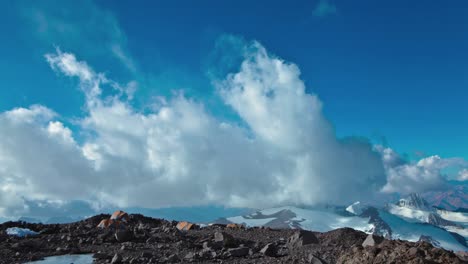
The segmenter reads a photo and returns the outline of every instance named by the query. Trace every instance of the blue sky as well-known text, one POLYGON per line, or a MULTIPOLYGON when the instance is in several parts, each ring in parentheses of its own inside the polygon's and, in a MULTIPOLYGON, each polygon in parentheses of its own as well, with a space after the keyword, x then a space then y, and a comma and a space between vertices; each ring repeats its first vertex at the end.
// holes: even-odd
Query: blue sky
MULTIPOLYGON (((299 186, 315 185, 326 190, 335 183, 333 175, 349 174, 342 184, 355 184, 356 191, 363 185, 391 192, 425 191, 446 185, 444 173, 450 173, 450 179, 468 179, 468 151, 467 101, 468 97, 468 3, 464 1, 439 2, 417 1, 254 1, 156 1, 136 3, 132 1, 88 0, 84 1, 18 1, 2 4, 0 55, 0 123, 4 156, 11 156, 15 162, 3 161, 0 150, 0 168, 14 168, 3 184, 12 184, 10 190, 35 193, 21 199, 62 200, 83 198, 21 180, 30 177, 26 169, 35 153, 45 159, 34 171, 39 175, 63 175, 62 168, 75 168, 78 174, 69 176, 69 184, 76 184, 76 179, 86 183, 85 175, 100 179, 91 195, 104 204, 113 191, 107 180, 113 175, 124 182, 136 173, 152 184, 159 183, 168 193, 176 182, 205 176, 186 172, 194 169, 211 170, 211 176, 200 181, 200 190, 191 194, 203 205, 225 197, 228 205, 246 206, 242 190, 251 190, 254 200, 270 199, 279 203, 312 203, 324 201, 307 195, 299 186), (257 189, 252 175, 265 175, 279 181, 257 189), (219 174, 232 175, 245 174, 245 185, 237 186, 226 178, 217 178, 219 174), (420 189, 403 191, 402 185, 412 185, 421 180, 420 189), (285 187, 281 176, 292 173, 291 183, 285 187), (338 161, 349 173, 332 169, 338 161), (38 146, 24 145, 26 139, 36 139, 38 146), (126 165, 118 172, 108 164, 126 165), (100 95, 91 94, 93 84, 100 95), (322 176, 331 174, 329 183, 322 176), (372 150, 374 144, 386 146, 372 150), (158 155, 169 159, 165 164, 158 155), (28 149, 30 156, 24 155, 24 148, 28 149), (55 146, 44 152, 44 146, 55 146), (227 182, 220 188, 218 182, 227 182)), ((142 199, 127 198, 115 204, 130 206, 147 206, 142 199)), ((188 205, 183 201, 169 196, 159 206, 188 205)), ((341 186, 329 190, 339 193, 341 186)), ((357 193, 349 193, 349 197, 357 198, 357 193)))
POLYGON ((158 90, 184 89, 195 96, 212 98, 213 89, 206 75, 210 55, 218 38, 224 34, 234 34, 249 40, 258 40, 273 53, 298 65, 309 90, 318 94, 324 103, 326 116, 331 120, 340 136, 356 135, 369 137, 375 140, 382 138, 398 151, 412 155, 416 152, 468 158, 468 122, 464 122, 468 111, 465 101, 468 97, 468 53, 465 49, 468 45, 468 5, 463 1, 453 1, 449 4, 421 1, 336 1, 324 2, 310 1, 278 1, 222 1, 200 1, 195 4, 190 1, 171 1, 137 5, 131 1, 99 1, 83 5, 65 1, 58 6, 52 2, 34 3, 18 2, 14 5, 4 3, 1 27, 4 37, 0 45, 2 59, 0 63, 3 87, 0 91, 0 110, 6 110, 16 106, 25 106, 35 103, 42 103, 65 115, 80 115, 82 97, 69 81, 56 78, 43 59, 43 54, 58 46, 64 50, 74 52, 115 79, 128 80, 135 75, 106 50, 110 41, 121 41, 134 64, 147 83, 137 92, 137 97, 144 98, 158 90), (108 33, 90 32, 94 25, 88 24, 86 8, 98 9, 112 18, 107 24, 118 26, 120 33, 111 33, 112 28, 100 28, 108 33), (46 24, 67 23, 71 28, 60 33, 52 25, 41 27, 32 12, 42 12, 46 24), (318 7, 324 3, 333 7, 332 11, 317 13, 318 7))

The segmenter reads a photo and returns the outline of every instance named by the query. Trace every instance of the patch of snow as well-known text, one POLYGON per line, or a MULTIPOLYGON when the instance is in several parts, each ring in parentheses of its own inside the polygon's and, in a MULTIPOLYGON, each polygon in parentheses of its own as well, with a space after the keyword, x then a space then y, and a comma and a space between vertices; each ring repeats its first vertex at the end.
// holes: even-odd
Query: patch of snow
POLYGON ((239 224, 245 224, 245 225, 250 227, 257 226, 261 226, 266 224, 271 221, 275 219, 276 218, 270 218, 254 219, 246 218, 243 216, 239 216, 235 217, 226 218, 231 222, 239 224))
POLYGON ((321 232, 325 232, 333 230, 339 228, 348 227, 365 232, 369 232, 374 226, 371 224, 369 224, 369 219, 353 216, 341 216, 335 213, 326 211, 314 210, 309 210, 291 207, 290 210, 294 212, 298 216, 294 220, 305 219, 300 223, 303 229, 312 230, 321 232))
MULTIPOLYGON (((368 223, 369 219, 355 216, 342 216, 335 213, 324 210, 313 210, 305 209, 289 206, 274 208, 259 211, 262 215, 269 216, 284 210, 289 210, 297 216, 286 221, 292 228, 292 222, 295 221, 300 223, 301 228, 314 231, 325 232, 340 228, 347 227, 366 232, 370 232, 374 226, 368 223)), ((241 216, 238 217, 232 217, 227 219, 230 221, 236 223, 245 223, 249 226, 259 226, 264 225, 277 218, 251 219, 241 216)))
POLYGON ((456 212, 449 211, 445 210, 442 210, 438 209, 437 212, 443 219, 455 222, 468 223, 468 213, 456 212))
POLYGON ((392 214, 400 217, 410 222, 425 223, 427 223, 429 219, 429 216, 431 212, 423 210, 416 209, 409 207, 403 207, 390 204, 389 206, 388 204, 388 211, 392 214))
POLYGON ((462 245, 449 233, 445 230, 441 228, 426 224, 417 223, 405 221, 405 220, 384 210, 379 210, 379 214, 382 219, 390 226, 393 232, 392 239, 401 239, 416 242, 422 236, 420 235, 429 236, 436 241, 439 242, 441 247, 449 250, 458 251, 467 251, 468 249, 462 245))
POLYGON ((448 226, 444 227, 446 230, 451 232, 456 233, 462 236, 466 239, 468 240, 468 230, 467 228, 463 228, 451 226, 448 226))
POLYGON ((89 264, 93 263, 93 258, 92 254, 85 254, 81 255, 68 255, 56 256, 48 257, 43 260, 29 262, 26 264, 61 264, 65 263, 84 264, 89 264))
POLYGON ((9 228, 7 228, 6 231, 7 235, 21 237, 29 236, 33 236, 38 235, 38 233, 29 229, 25 228, 13 227, 9 228))

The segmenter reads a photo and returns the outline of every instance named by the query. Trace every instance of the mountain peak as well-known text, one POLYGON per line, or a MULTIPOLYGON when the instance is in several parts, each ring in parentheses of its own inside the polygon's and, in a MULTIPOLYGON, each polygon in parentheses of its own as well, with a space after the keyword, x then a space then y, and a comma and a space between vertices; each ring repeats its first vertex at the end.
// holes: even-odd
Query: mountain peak
POLYGON ((396 204, 401 207, 405 207, 409 208, 425 210, 429 210, 431 209, 427 201, 418 194, 416 193, 412 193, 405 198, 400 199, 396 204))

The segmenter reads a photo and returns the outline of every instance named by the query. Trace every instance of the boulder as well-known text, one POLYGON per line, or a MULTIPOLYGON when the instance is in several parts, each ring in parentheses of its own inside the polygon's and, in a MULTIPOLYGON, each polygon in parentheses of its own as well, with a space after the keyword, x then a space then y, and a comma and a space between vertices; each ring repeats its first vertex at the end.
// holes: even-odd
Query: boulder
POLYGON ((455 252, 455 253, 460 259, 468 262, 468 251, 459 251, 455 252))
POLYGON ((317 256, 316 257, 313 253, 309 254, 308 259, 308 263, 315 264, 326 264, 326 262, 317 256))
POLYGON ((203 259, 212 258, 216 256, 216 252, 209 248, 204 248, 197 254, 203 259))
POLYGON ((184 258, 185 260, 192 261, 197 257, 197 254, 193 252, 190 252, 186 254, 184 258))
POLYGON ((235 229, 245 229, 245 226, 241 224, 231 223, 229 224, 228 225, 227 223, 226 228, 235 229))
POLYGON ((119 221, 128 222, 129 218, 129 215, 125 212, 120 210, 116 210, 111 216, 110 219, 115 221, 119 221))
POLYGON ((119 230, 115 232, 115 237, 118 242, 124 242, 131 241, 133 238, 133 233, 131 231, 127 230, 119 230))
POLYGON ((184 221, 180 221, 182 222, 177 223, 176 228, 181 231, 186 231, 190 230, 197 229, 200 227, 196 225, 195 224, 184 221))
POLYGON ((151 244, 157 243, 158 239, 155 237, 151 237, 147 239, 146 242, 146 243, 151 244))
POLYGON ((233 257, 243 257, 249 254, 249 248, 247 247, 239 247, 237 248, 232 248, 228 249, 228 253, 233 257))
POLYGON ((287 244, 288 248, 293 249, 304 246, 304 245, 313 244, 318 244, 319 242, 318 238, 317 238, 313 232, 304 230, 298 230, 288 239, 287 244))
POLYGON ((272 257, 276 257, 277 252, 277 248, 273 243, 269 243, 260 250, 260 254, 261 253, 266 256, 272 257))
POLYGON ((112 259, 111 262, 113 264, 121 263, 122 261, 122 256, 119 254, 115 254, 112 259))
POLYGON ((148 251, 144 251, 142 252, 141 252, 140 256, 143 258, 149 259, 153 257, 153 256, 152 252, 148 251))
POLYGON ((93 254, 93 258, 96 259, 101 260, 110 259, 110 256, 108 254, 100 252, 96 252, 98 253, 93 254))
POLYGON ((424 252, 420 249, 415 247, 413 247, 408 250, 408 255, 414 257, 422 257, 424 256, 424 252))
POLYGON ((203 249, 209 249, 218 250, 222 248, 224 244, 223 245, 223 241, 205 241, 203 244, 203 249))
POLYGON ((224 247, 228 247, 232 248, 237 247, 238 243, 238 241, 231 235, 224 232, 219 232, 219 231, 214 234, 214 242, 222 242, 224 247))
POLYGON ((169 263, 173 263, 178 262, 180 261, 179 257, 175 254, 172 254, 166 258, 166 261, 169 263))
POLYGON ((362 244, 363 247, 370 246, 375 246, 381 243, 384 239, 383 237, 378 236, 371 234, 369 234, 366 238, 362 244))

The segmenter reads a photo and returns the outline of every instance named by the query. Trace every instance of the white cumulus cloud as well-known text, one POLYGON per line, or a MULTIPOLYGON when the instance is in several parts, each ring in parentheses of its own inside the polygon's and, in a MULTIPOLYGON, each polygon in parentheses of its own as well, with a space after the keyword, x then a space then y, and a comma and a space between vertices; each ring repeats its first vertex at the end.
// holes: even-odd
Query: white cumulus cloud
POLYGON ((458 180, 463 181, 468 181, 468 169, 464 169, 460 171, 458 176, 458 180))
MULTIPOLYGON (((102 98, 104 86, 109 85, 117 90, 120 86, 94 70, 85 62, 79 61, 74 54, 58 51, 46 55, 46 59, 54 70, 64 75, 79 78, 81 90, 86 94, 86 115, 79 120, 79 133, 86 136, 78 144, 70 128, 55 119, 54 112, 43 106, 17 109, 0 114, 0 170, 3 174, 1 194, 17 198, 16 207, 21 199, 62 200, 78 199, 121 206, 136 206, 153 207, 181 205, 221 204, 231 206, 263 207, 284 204, 346 203, 350 200, 367 200, 385 184, 385 176, 379 154, 373 150, 369 143, 354 139, 338 140, 329 122, 323 117, 321 103, 317 96, 306 93, 298 67, 269 54, 260 44, 254 43, 246 52, 240 70, 230 74, 217 85, 223 100, 236 111, 246 126, 219 120, 209 114, 202 103, 178 93, 171 98, 163 98, 164 105, 156 101, 153 112, 143 113, 136 110, 121 92, 102 98), (26 122, 13 122, 14 118, 26 122)), ((0 206, 5 212, 14 203, 1 201, 0 206)))
POLYGON ((79 200, 91 202, 97 208, 101 205, 155 207, 215 204, 248 207, 265 207, 286 204, 315 204, 322 203, 345 204, 355 200, 370 201, 382 191, 403 193, 433 189, 444 184, 445 179, 441 171, 448 166, 463 164, 463 159, 444 159, 434 156, 415 162, 407 162, 391 149, 379 146, 373 147, 369 142, 354 138, 338 139, 330 123, 322 114, 322 103, 316 95, 307 92, 298 67, 270 54, 259 43, 253 42, 244 52, 240 68, 214 83, 223 102, 234 110, 242 122, 232 122, 218 119, 207 110, 202 102, 186 97, 181 91, 168 98, 159 97, 153 104, 152 110, 143 112, 133 108, 129 91, 133 93, 136 84, 119 85, 72 54, 58 50, 44 57, 53 69, 60 74, 78 79, 81 91, 85 94, 84 115, 76 121, 77 130, 72 130, 58 119, 59 115, 45 106, 35 105, 28 108, 17 108, 0 114, 0 216, 20 215, 28 210, 28 204, 35 200, 61 204, 65 201, 79 200), (113 93, 103 93, 104 89, 112 89, 113 93))
MULTIPOLYGON (((404 161, 394 150, 380 146, 375 146, 375 149, 381 153, 383 163, 385 167, 387 176, 387 184, 381 189, 385 193, 398 193, 402 194, 417 193, 421 193, 429 191, 440 190, 447 188, 448 177, 444 172, 445 169, 454 168, 459 168, 468 167, 468 162, 461 158, 441 158, 440 156, 436 155, 423 158, 417 161, 404 161)), ((464 170, 460 170, 460 174, 461 176, 464 170)))

